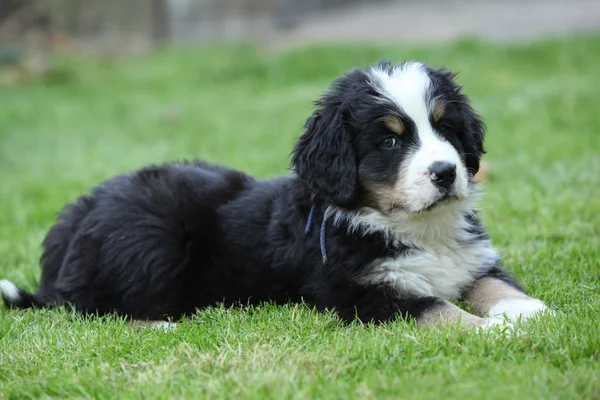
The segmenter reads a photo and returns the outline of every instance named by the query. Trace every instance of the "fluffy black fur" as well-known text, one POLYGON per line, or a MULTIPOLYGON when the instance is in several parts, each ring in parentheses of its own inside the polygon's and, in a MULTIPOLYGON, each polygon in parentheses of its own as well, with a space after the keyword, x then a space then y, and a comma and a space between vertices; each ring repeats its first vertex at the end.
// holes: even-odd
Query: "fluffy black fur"
MULTIPOLYGON (((370 185, 375 182, 381 185, 391 184, 405 153, 387 153, 377 148, 383 128, 379 120, 391 107, 373 100, 377 95, 365 71, 356 69, 340 78, 319 102, 292 154, 295 174, 273 180, 258 180, 241 172, 201 162, 175 163, 149 167, 108 180, 63 209, 56 224, 49 231, 43 243, 41 286, 34 296, 19 289, 19 299, 4 297, 6 304, 22 308, 69 304, 79 311, 96 314, 117 313, 140 319, 158 320, 189 315, 199 308, 217 304, 303 301, 320 309, 334 309, 343 320, 385 321, 401 316, 418 317, 423 311, 440 302, 440 298, 406 293, 402 295, 386 286, 361 284, 360 279, 377 260, 419 250, 399 241, 389 241, 383 232, 364 232, 347 229, 348 222, 326 223, 324 232, 320 229, 327 208, 332 205, 343 210, 359 210, 365 206, 374 207, 370 185), (326 241, 327 263, 322 262, 320 236, 322 232, 326 241), (310 210, 315 207, 309 230, 305 232, 310 210)), ((457 101, 448 103, 446 126, 440 130, 461 153, 471 173, 477 172, 483 149, 483 124, 473 111, 448 72, 429 69, 430 74, 440 96, 457 101)), ((474 280, 489 273, 512 282, 497 266, 482 265, 481 271, 473 276, 474 280)), ((485 231, 471 214, 471 229, 481 230, 472 240, 488 240, 485 231)), ((407 132, 402 139, 409 148, 419 142, 407 132)))

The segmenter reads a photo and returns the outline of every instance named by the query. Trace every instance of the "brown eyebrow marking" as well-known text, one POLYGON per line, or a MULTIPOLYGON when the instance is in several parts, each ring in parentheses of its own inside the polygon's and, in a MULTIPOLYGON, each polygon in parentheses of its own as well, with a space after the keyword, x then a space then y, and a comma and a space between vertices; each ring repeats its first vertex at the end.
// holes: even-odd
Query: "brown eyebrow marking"
POLYGON ((389 129, 399 135, 403 133, 405 128, 404 124, 400 118, 394 115, 387 115, 383 117, 383 121, 388 129, 389 129))
POLYGON ((443 100, 436 99, 434 102, 432 110, 432 117, 434 122, 438 122, 443 116, 445 112, 446 108, 446 102, 443 100))

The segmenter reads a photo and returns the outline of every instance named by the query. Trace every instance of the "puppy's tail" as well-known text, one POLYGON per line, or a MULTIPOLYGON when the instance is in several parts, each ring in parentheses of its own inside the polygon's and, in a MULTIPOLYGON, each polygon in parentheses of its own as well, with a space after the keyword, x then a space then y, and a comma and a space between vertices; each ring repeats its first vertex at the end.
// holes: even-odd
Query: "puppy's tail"
POLYGON ((24 309, 34 307, 44 307, 46 304, 35 297, 35 295, 24 290, 20 289, 11 282, 7 280, 0 280, 0 290, 4 303, 7 307, 11 307, 20 309, 24 309))

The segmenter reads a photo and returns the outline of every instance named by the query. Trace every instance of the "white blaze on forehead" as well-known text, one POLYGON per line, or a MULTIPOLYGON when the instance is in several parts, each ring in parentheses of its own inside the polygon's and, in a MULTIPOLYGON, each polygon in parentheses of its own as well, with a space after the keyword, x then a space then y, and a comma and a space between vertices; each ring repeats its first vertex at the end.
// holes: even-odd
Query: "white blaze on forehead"
POLYGON ((409 62, 395 67, 389 72, 376 68, 371 71, 375 87, 386 100, 393 103, 409 118, 414 122, 419 139, 421 151, 418 156, 423 158, 423 162, 446 161, 457 164, 460 160, 458 154, 452 145, 435 133, 430 121, 431 108, 432 104, 431 87, 432 83, 424 65, 418 62, 409 62))
POLYGON ((371 72, 375 86, 382 96, 392 102, 415 123, 419 132, 430 129, 429 124, 429 107, 428 100, 431 81, 422 63, 412 62, 400 65, 394 68, 389 72, 375 68, 371 72))

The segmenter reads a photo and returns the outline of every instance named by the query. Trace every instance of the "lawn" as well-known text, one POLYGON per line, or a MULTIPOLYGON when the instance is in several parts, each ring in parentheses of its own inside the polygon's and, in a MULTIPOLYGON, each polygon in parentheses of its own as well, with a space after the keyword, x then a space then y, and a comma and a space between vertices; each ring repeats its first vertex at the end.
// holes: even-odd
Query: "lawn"
POLYGON ((356 324, 344 326, 332 315, 319 314, 301 306, 262 306, 247 310, 218 308, 201 311, 169 332, 133 328, 114 316, 89 321, 64 310, 14 311, 0 308, 0 397, 11 399, 36 398, 176 398, 285 399, 325 398, 600 399, 600 81, 600 35, 514 46, 491 45, 468 41, 433 47, 371 46, 314 47, 277 53, 246 47, 175 49, 127 59, 98 61, 59 57, 55 73, 41 81, 0 88, 0 276, 33 291, 39 278, 40 243, 60 207, 106 177, 151 163, 197 157, 237 167, 264 178, 286 173, 289 153, 315 100, 335 77, 355 65, 365 65, 382 58, 422 60, 460 71, 459 79, 488 124, 487 159, 493 172, 484 184, 483 217, 509 271, 517 275, 532 295, 541 298, 557 312, 556 317, 531 321, 519 337, 461 331, 455 327, 429 330, 399 321, 378 327, 356 324))

